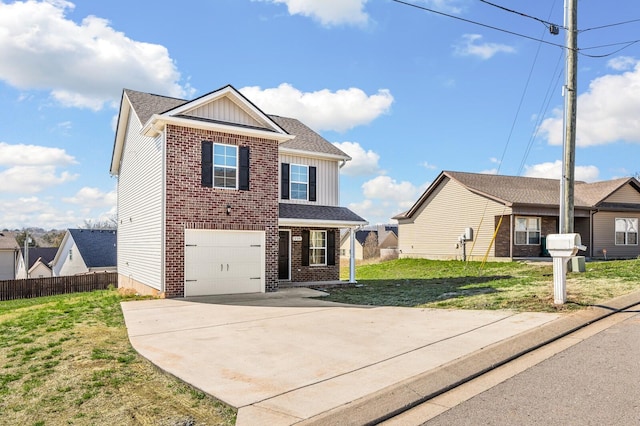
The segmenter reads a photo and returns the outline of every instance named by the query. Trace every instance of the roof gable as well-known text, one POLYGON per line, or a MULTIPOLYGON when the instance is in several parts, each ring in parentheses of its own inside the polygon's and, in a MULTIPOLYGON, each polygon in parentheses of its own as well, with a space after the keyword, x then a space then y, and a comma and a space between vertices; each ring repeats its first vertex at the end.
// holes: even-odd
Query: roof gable
POLYGON ((8 233, 4 232, 0 232, 0 249, 5 249, 15 250, 19 249, 19 246, 13 234, 8 233))

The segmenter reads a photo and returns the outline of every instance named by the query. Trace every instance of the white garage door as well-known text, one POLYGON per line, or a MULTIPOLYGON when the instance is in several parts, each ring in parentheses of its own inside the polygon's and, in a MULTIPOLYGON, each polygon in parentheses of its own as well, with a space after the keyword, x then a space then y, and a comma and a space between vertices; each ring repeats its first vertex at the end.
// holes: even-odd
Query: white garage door
POLYGON ((265 233, 261 231, 231 231, 209 230, 185 230, 185 296, 213 295, 226 294, 265 292, 265 233))

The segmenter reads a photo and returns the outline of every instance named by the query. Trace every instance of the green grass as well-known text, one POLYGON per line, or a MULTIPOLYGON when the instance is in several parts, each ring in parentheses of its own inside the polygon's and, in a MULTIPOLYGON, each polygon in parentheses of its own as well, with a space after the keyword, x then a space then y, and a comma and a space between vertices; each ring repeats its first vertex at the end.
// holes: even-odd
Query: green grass
MULTIPOLYGON (((478 262, 440 261, 421 259, 400 259, 384 262, 356 266, 356 277, 359 287, 352 288, 330 289, 329 301, 366 305, 444 308, 469 309, 509 309, 519 311, 532 311, 551 312, 576 310, 640 289, 640 260, 630 260, 586 263, 586 273, 567 273, 567 304, 557 307, 553 302, 553 269, 550 263, 496 262, 482 264, 478 262)), ((342 272, 345 279, 349 269, 343 268, 342 272)))
POLYGON ((236 414, 234 410, 187 385, 164 374, 135 352, 129 343, 120 304, 122 298, 115 290, 102 291, 5 302, 0 302, 0 416, 2 424, 83 425, 107 424, 122 425, 178 425, 189 424, 234 425, 236 414))

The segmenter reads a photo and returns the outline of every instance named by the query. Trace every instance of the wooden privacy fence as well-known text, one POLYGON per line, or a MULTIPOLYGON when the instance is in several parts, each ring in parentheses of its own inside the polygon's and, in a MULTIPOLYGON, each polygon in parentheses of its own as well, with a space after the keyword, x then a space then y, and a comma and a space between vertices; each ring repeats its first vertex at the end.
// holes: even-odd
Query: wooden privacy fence
POLYGON ((84 275, 24 279, 14 280, 0 281, 0 301, 48 296, 79 292, 87 292, 96 290, 107 289, 110 285, 117 286, 118 278, 118 274, 114 272, 106 273, 95 273, 84 275))

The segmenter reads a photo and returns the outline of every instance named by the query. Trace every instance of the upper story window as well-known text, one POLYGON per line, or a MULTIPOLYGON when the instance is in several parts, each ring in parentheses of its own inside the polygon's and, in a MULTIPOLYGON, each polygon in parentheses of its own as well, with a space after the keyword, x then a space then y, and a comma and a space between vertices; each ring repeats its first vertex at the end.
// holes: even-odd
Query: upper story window
POLYGON ((290 200, 316 201, 316 167, 311 166, 285 163, 281 163, 281 199, 286 200, 290 200))
POLYGON ((290 191, 291 199, 302 200, 308 200, 308 166, 292 164, 290 166, 290 183, 291 189, 290 191))
POLYGON ((615 245, 638 245, 638 218, 615 218, 615 245))
POLYGON ((213 143, 208 141, 203 141, 201 149, 201 182, 202 186, 230 189, 249 190, 249 176, 250 162, 249 147, 213 143))
POLYGON ((238 163, 237 165, 238 151, 237 146, 230 145, 214 144, 213 169, 213 186, 219 188, 226 188, 237 189, 237 173, 238 163))
POLYGON ((540 245, 540 234, 541 226, 540 228, 541 219, 538 217, 516 217, 515 230, 515 245, 540 245))

